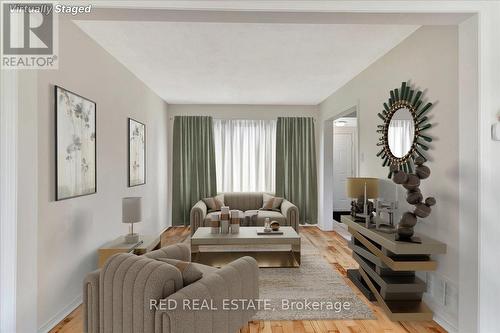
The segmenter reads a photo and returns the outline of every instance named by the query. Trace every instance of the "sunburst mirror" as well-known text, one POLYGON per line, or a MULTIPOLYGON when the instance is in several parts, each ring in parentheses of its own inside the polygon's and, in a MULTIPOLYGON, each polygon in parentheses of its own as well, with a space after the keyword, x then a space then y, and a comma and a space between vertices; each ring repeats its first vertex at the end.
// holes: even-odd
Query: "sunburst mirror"
MULTIPOLYGON (((390 91, 390 97, 387 103, 383 103, 384 109, 378 116, 383 122, 381 125, 377 125, 377 132, 381 134, 377 146, 383 147, 377 154, 383 161, 383 167, 394 165, 397 170, 401 170, 407 173, 412 173, 415 165, 415 159, 420 156, 427 162, 426 152, 430 149, 428 143, 432 142, 432 138, 425 133, 432 127, 427 115, 433 104, 429 102, 424 104, 423 100, 422 91, 413 89, 406 82, 402 82, 401 87, 390 91)), ((388 177, 392 178, 393 171, 390 171, 388 177)))

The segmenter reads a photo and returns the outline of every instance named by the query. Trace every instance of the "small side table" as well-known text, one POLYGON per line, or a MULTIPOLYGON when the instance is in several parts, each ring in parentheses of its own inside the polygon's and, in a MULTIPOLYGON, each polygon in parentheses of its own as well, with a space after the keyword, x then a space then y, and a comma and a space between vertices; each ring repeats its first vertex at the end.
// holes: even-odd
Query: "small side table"
POLYGON ((143 235, 139 235, 139 241, 144 241, 138 246, 135 244, 129 244, 125 242, 125 236, 121 236, 116 239, 105 244, 99 248, 98 253, 98 267, 101 268, 109 257, 115 254, 120 253, 133 253, 137 255, 141 255, 146 253, 161 248, 161 241, 159 236, 143 235))

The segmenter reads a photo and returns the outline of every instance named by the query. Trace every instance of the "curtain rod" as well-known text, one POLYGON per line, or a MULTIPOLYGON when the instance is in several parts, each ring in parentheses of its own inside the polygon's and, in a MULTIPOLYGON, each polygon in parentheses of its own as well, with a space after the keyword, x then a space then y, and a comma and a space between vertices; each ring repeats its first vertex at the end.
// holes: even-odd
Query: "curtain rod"
MULTIPOLYGON (((213 117, 213 119, 220 120, 277 120, 277 118, 275 119, 254 119, 236 118, 219 118, 213 117)), ((316 118, 314 117, 293 117, 296 118, 313 118, 313 121, 316 122, 316 118)), ((173 120, 175 117, 176 116, 171 116, 170 115, 169 120, 173 120)), ((180 116, 182 115, 177 115, 180 116)))

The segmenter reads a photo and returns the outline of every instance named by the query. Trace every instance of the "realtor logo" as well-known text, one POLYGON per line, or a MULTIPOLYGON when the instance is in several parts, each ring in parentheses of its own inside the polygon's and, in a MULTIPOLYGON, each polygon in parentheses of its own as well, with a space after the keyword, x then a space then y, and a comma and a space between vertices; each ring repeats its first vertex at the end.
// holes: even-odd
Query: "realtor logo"
POLYGON ((2 69, 57 69, 56 63, 57 57, 55 54, 55 25, 54 5, 51 3, 11 2, 2 4, 2 69))
POLYGON ((3 15, 4 28, 3 33, 3 46, 4 54, 51 54, 53 50, 53 15, 52 4, 27 4, 23 5, 19 4, 4 4, 3 15), (15 31, 18 29, 22 31, 15 31))

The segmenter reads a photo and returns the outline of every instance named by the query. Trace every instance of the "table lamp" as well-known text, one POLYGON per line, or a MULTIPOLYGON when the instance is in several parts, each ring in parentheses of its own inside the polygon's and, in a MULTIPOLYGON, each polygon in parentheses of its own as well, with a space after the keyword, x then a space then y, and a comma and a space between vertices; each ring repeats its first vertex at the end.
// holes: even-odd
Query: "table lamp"
POLYGON ((379 180, 376 178, 360 178, 348 177, 346 184, 346 189, 347 197, 358 199, 351 203, 352 208, 351 213, 355 218, 358 217, 364 218, 366 223, 366 227, 369 227, 371 221, 371 217, 373 210, 373 203, 369 202, 368 199, 374 199, 378 198, 378 188, 379 180), (362 213, 360 212, 362 208, 362 213))
POLYGON ((122 199, 122 222, 126 223, 131 225, 129 232, 125 237, 125 242, 131 244, 139 242, 139 236, 136 232, 134 234, 133 225, 135 223, 141 222, 142 218, 142 197, 127 197, 122 199))

